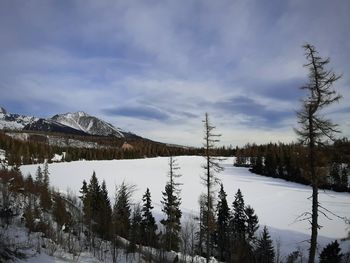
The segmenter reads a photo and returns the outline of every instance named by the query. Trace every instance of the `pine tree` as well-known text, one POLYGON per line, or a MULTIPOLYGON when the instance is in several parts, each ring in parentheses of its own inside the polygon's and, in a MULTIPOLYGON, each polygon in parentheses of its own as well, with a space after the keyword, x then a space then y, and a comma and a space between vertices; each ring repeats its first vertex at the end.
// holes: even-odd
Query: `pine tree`
MULTIPOLYGON (((343 167, 341 175, 341 185, 344 190, 347 190, 348 188, 348 169, 345 165, 345 167, 343 167)), ((348 167, 350 166, 348 165, 347 165, 348 167)))
POLYGON ((254 209, 250 206, 246 206, 245 208, 246 222, 246 236, 247 242, 251 245, 253 245, 254 244, 256 240, 255 233, 258 230, 259 226, 259 222, 258 217, 255 213, 254 209))
POLYGON ((52 204, 51 195, 49 188, 49 174, 48 165, 46 161, 44 164, 44 167, 42 175, 42 179, 40 195, 40 204, 42 208, 46 211, 47 211, 51 208, 52 204))
POLYGON ((180 238, 181 224, 180 220, 182 215, 182 213, 179 207, 181 202, 179 198, 174 194, 174 190, 170 183, 166 183, 165 190, 163 193, 163 198, 162 202, 163 206, 162 211, 166 214, 166 218, 161 220, 161 224, 165 226, 165 232, 163 237, 166 250, 171 251, 169 250, 178 251, 180 246, 180 238))
POLYGON ((238 240, 245 240, 246 229, 246 225, 247 217, 245 212, 245 208, 243 196, 239 188, 236 194, 235 193, 235 198, 233 204, 233 215, 231 221, 231 230, 233 235, 233 239, 238 240))
POLYGON ((259 263, 274 263, 275 261, 275 254, 274 249, 270 235, 266 226, 264 226, 263 231, 260 237, 257 241, 257 247, 255 252, 256 256, 256 262, 259 263))
POLYGON ((180 238, 181 224, 180 220, 182 215, 182 213, 180 209, 181 199, 178 195, 179 195, 180 189, 178 188, 180 184, 174 180, 182 176, 176 172, 179 168, 174 158, 170 156, 169 161, 169 180, 166 185, 163 193, 163 199, 161 202, 163 206, 162 210, 166 216, 166 218, 161 220, 161 224, 165 226, 165 232, 163 237, 166 250, 170 251, 171 250, 178 251, 180 246, 180 238))
POLYGON ((91 214, 91 229, 94 233, 98 233, 99 232, 99 228, 98 224, 99 220, 99 213, 101 206, 101 190, 95 171, 94 171, 91 177, 90 182, 88 186, 89 203, 91 214))
POLYGON ((79 192, 80 192, 81 195, 78 197, 81 199, 83 206, 82 211, 83 209, 83 216, 85 224, 87 224, 89 227, 90 230, 91 220, 92 218, 91 195, 90 195, 87 183, 84 179, 82 187, 79 192))
POLYGON ((263 174, 263 162, 262 157, 260 154, 256 157, 255 162, 252 168, 252 172, 258 174, 263 174))
POLYGON ((136 251, 136 246, 137 244, 141 244, 144 237, 142 235, 142 216, 141 209, 139 204, 138 204, 134 206, 134 207, 131 218, 130 231, 129 237, 130 243, 129 242, 128 252, 132 253, 136 251))
POLYGON ((157 237, 156 233, 157 227, 155 220, 155 219, 152 214, 152 211, 153 207, 151 201, 151 195, 149 190, 148 187, 143 197, 142 218, 142 230, 144 239, 144 245, 149 246, 156 247, 157 245, 157 237))
POLYGON ((108 196, 108 192, 106 188, 106 183, 104 179, 101 186, 101 198, 100 196, 101 202, 101 208, 99 211, 99 218, 98 223, 100 224, 100 228, 99 232, 103 239, 110 240, 110 232, 111 228, 110 224, 112 216, 112 210, 110 200, 108 196))
POLYGON ((214 213, 213 204, 213 187, 220 181, 215 175, 223 170, 219 163, 220 159, 213 157, 213 151, 217 142, 219 142, 218 138, 220 135, 212 133, 215 128, 210 122, 208 113, 206 113, 203 121, 204 125, 204 141, 203 145, 204 147, 204 151, 205 165, 202 166, 205 171, 204 176, 201 177, 202 181, 206 188, 206 194, 207 200, 206 205, 207 205, 205 221, 204 225, 208 226, 207 227, 206 232, 206 262, 209 263, 210 258, 212 251, 211 240, 215 230, 215 226, 213 218, 214 213))
POLYGON ((338 243, 336 239, 335 241, 327 245, 322 251, 319 258, 320 258, 320 263, 340 263, 342 259, 343 255, 341 252, 341 248, 340 248, 338 243))
POLYGON ((225 190, 224 192, 223 184, 221 184, 221 186, 218 197, 217 210, 217 221, 216 242, 219 252, 221 262, 227 260, 227 256, 229 251, 229 236, 230 230, 229 232, 230 214, 230 209, 227 202, 226 197, 227 196, 225 190))
POLYGON ((116 195, 116 201, 113 209, 113 213, 112 218, 116 235, 118 235, 124 238, 128 238, 128 236, 130 228, 130 218, 131 214, 130 201, 130 196, 131 194, 126 184, 123 182, 121 186, 119 188, 116 195))
POLYGON ((324 137, 333 140, 333 133, 337 132, 336 125, 329 120, 320 115, 320 111, 324 108, 339 100, 341 97, 335 91, 331 89, 334 82, 341 78, 333 72, 326 70, 325 66, 329 63, 329 59, 322 59, 318 54, 314 46, 308 44, 304 45, 306 59, 309 61, 304 66, 309 69, 309 83, 302 88, 309 92, 307 98, 303 100, 301 110, 297 113, 298 121, 300 125, 300 129, 296 130, 302 144, 307 145, 308 151, 308 165, 305 170, 311 182, 312 188, 312 201, 311 224, 311 233, 309 255, 309 263, 314 263, 316 253, 318 229, 319 228, 318 221, 319 202, 318 201, 318 190, 320 178, 317 172, 317 167, 321 165, 318 163, 320 159, 317 155, 317 146, 323 146, 322 140, 324 137))
POLYGON ((35 184, 38 192, 39 192, 41 187, 43 183, 43 174, 40 166, 38 166, 36 173, 35 180, 35 184))
POLYGON ((330 176, 332 180, 332 184, 336 186, 337 187, 339 187, 341 184, 341 179, 339 165, 336 163, 334 163, 331 165, 330 176))

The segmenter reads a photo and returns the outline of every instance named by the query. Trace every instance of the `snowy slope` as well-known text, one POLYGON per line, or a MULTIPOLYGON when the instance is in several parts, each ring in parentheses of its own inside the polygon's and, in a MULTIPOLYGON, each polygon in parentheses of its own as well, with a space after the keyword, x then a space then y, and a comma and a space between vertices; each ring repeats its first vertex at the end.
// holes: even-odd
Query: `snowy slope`
POLYGON ((34 117, 8 113, 4 108, 0 107, 0 129, 17 130, 22 130, 25 126, 34 122, 39 119, 34 117))
POLYGON ((85 132, 85 133, 93 135, 108 136, 124 137, 122 130, 118 128, 116 128, 112 125, 108 123, 93 116, 88 115, 84 112, 76 112, 74 113, 69 113, 58 115, 53 116, 51 119, 66 126, 85 132))
MULTIPOLYGON (((280 239, 285 251, 294 250, 296 246, 300 246, 299 242, 309 238, 309 226, 307 222, 296 222, 297 217, 311 208, 311 203, 308 199, 311 194, 311 188, 300 184, 287 182, 283 180, 254 175, 245 168, 232 167, 233 158, 229 158, 224 162, 225 170, 220 176, 228 196, 228 202, 232 204, 234 195, 239 187, 242 191, 246 204, 250 205, 255 209, 260 221, 260 225, 266 225, 270 227, 273 237, 280 239)), ((63 191, 69 189, 78 194, 84 179, 88 181, 94 170, 101 182, 105 178, 111 199, 114 201, 115 186, 120 184, 124 181, 137 186, 137 190, 134 194, 134 201, 139 202, 147 187, 150 188, 157 218, 161 219, 161 193, 164 189, 168 167, 168 158, 164 157, 133 160, 94 161, 81 161, 66 163, 49 164, 52 185, 63 191)), ((187 157, 177 157, 181 170, 182 176, 179 181, 183 183, 181 192, 182 202, 181 208, 185 215, 190 213, 197 214, 199 210, 198 203, 199 195, 205 190, 200 181, 200 176, 203 172, 201 166, 204 158, 196 156, 187 157)), ((350 193, 338 193, 330 191, 320 191, 320 202, 327 208, 341 216, 350 216, 350 193)), ((331 239, 344 237, 349 230, 343 221, 335 217, 329 220, 320 215, 320 223, 323 227, 319 233, 324 238, 320 238, 321 244, 327 244, 331 239)), ((37 167, 35 164, 20 167, 25 176, 29 173, 34 174, 37 167)))
POLYGON ((131 133, 126 132, 100 119, 83 112, 79 112, 56 115, 47 119, 8 113, 4 108, 0 107, 0 129, 13 130, 29 130, 36 131, 55 132, 72 134, 83 135, 112 136, 120 138, 137 136, 131 133))

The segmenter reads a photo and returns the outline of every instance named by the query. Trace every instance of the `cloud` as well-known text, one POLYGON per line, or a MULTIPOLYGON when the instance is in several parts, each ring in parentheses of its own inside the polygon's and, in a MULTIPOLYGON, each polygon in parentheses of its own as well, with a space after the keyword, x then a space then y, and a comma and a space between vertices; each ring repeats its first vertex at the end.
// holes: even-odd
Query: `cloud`
POLYGON ((335 120, 343 122, 344 133, 349 135, 349 113, 344 105, 349 99, 350 54, 349 49, 348 19, 349 1, 339 0, 335 5, 326 0, 291 0, 283 1, 275 0, 265 3, 256 0, 218 1, 205 0, 173 1, 153 1, 146 3, 139 1, 97 1, 93 0, 64 2, 39 0, 25 1, 0 1, 0 105, 9 106, 10 111, 44 116, 61 112, 84 110, 107 120, 122 128, 142 133, 152 138, 175 143, 182 135, 187 143, 200 145, 201 120, 204 112, 209 112, 217 126, 230 135, 223 136, 226 144, 237 140, 236 136, 249 141, 249 135, 258 141, 283 138, 284 133, 289 142, 293 136, 291 125, 295 120, 294 112, 299 106, 299 98, 305 95, 297 88, 307 82, 307 69, 303 68, 305 60, 301 45, 306 42, 314 43, 322 57, 331 56, 331 68, 344 75, 336 87, 344 97, 340 104, 329 110, 335 120))
POLYGON ((215 103, 215 107, 220 108, 228 114, 238 115, 242 116, 240 122, 248 127, 257 128, 259 127, 272 129, 273 128, 279 127, 284 124, 283 121, 295 115, 293 111, 289 110, 273 109, 273 107, 268 107, 260 102, 248 97, 244 96, 240 96, 238 97, 233 97, 226 100, 215 103))
POLYGON ((165 121, 165 120, 169 119, 169 115, 157 109, 151 107, 145 106, 127 106, 125 107, 121 107, 113 109, 107 109, 103 110, 106 114, 120 116, 136 118, 136 119, 151 120, 165 121))

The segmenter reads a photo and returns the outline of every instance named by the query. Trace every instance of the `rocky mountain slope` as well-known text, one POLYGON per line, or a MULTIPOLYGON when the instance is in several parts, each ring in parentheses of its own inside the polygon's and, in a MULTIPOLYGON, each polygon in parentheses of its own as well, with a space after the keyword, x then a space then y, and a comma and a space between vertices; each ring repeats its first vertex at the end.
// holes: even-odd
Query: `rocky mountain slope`
POLYGON ((59 114, 47 119, 34 117, 35 116, 27 116, 16 114, 8 113, 4 108, 0 107, 0 130, 8 130, 23 131, 21 130, 33 131, 54 132, 79 135, 83 135, 104 136, 121 138, 135 136, 133 133, 126 132, 119 128, 114 127, 113 125, 105 121, 81 111, 73 113, 59 114))
POLYGON ((8 113, 4 108, 0 107, 0 129, 13 130, 22 130, 25 126, 37 121, 39 119, 38 118, 31 116, 27 116, 16 114, 8 113))
POLYGON ((121 138, 124 137, 123 131, 120 129, 115 127, 109 123, 106 122, 93 116, 91 116, 84 112, 79 111, 75 113, 68 113, 54 116, 50 119, 61 124, 83 132, 87 134, 93 135, 104 136, 113 136, 121 138))

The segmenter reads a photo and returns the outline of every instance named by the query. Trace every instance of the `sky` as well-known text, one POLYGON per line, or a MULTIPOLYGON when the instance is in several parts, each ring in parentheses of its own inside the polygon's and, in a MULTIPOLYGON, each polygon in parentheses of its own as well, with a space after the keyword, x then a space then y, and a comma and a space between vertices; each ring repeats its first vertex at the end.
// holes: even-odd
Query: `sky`
POLYGON ((216 126, 216 132, 222 134, 220 145, 243 145, 247 143, 288 142, 297 140, 294 130, 298 126, 295 112, 300 108, 300 100, 305 94, 298 88, 307 83, 308 71, 303 65, 306 61, 302 44, 313 43, 322 57, 331 57, 330 68, 343 77, 333 86, 343 97, 339 103, 329 107, 322 113, 339 125, 341 132, 338 137, 350 136, 350 0, 273 0, 269 1, 251 0, 151 0, 147 1, 45 0, 1 0, 0 5, 0 105, 10 112, 45 117, 50 117, 58 113, 83 111, 103 119, 120 128, 157 141, 195 146, 202 145, 204 113, 208 112, 212 124, 216 126))

